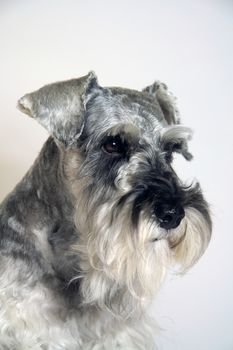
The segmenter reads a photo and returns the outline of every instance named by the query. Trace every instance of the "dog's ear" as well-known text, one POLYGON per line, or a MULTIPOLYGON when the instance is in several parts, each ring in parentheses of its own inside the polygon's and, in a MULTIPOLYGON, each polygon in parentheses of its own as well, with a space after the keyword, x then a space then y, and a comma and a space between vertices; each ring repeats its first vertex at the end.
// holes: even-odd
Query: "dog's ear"
POLYGON ((162 111, 165 119, 169 125, 174 124, 179 124, 180 120, 179 119, 179 112, 176 105, 175 101, 176 99, 164 83, 157 81, 156 80, 153 84, 143 89, 142 92, 147 93, 151 95, 156 99, 159 104, 162 111))
POLYGON ((92 72, 82 78, 49 84, 34 92, 27 94, 18 100, 18 108, 23 112, 36 119, 42 126, 46 128, 51 135, 67 146, 74 144, 81 134, 84 126, 84 119, 87 101, 100 89, 98 84, 96 75, 92 72))

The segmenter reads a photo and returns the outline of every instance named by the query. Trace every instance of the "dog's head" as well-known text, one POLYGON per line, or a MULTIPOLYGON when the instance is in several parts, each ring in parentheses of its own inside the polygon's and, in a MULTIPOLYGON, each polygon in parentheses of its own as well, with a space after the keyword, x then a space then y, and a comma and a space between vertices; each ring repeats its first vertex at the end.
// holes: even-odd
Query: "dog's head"
POLYGON ((19 100, 19 106, 22 111, 37 119, 51 134, 59 147, 63 164, 63 172, 64 184, 69 187, 70 195, 76 200, 75 220, 77 231, 77 244, 74 248, 80 254, 81 268, 84 275, 82 286, 83 294, 88 302, 96 301, 105 304, 122 290, 126 291, 137 298, 142 299, 156 290, 171 264, 179 264, 181 271, 185 271, 197 261, 207 247, 211 234, 211 222, 206 201, 204 199, 199 185, 185 186, 176 175, 172 165, 173 154, 177 152, 181 154, 189 161, 192 157, 188 150, 188 142, 191 136, 191 130, 179 124, 179 118, 174 98, 163 83, 156 82, 142 91, 137 91, 120 88, 101 88, 93 72, 84 77, 46 86, 36 92, 26 95, 19 100))

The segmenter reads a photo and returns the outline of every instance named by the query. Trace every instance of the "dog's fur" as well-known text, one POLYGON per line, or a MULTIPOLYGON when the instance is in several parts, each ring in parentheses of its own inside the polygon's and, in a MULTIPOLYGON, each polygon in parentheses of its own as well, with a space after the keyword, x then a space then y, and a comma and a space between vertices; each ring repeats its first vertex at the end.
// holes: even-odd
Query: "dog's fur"
POLYGON ((99 86, 95 74, 91 72, 87 76, 46 86, 21 98, 18 105, 20 110, 34 118, 48 130, 50 135, 33 166, 0 206, 0 350, 75 350, 154 349, 153 334, 146 312, 147 306, 158 289, 168 270, 175 265, 183 273, 192 266, 205 251, 211 236, 211 222, 207 205, 198 184, 186 186, 178 179, 172 167, 172 154, 179 151, 187 160, 192 159, 186 144, 192 135, 190 129, 181 125, 174 97, 169 93, 165 84, 156 82, 141 92, 122 88, 103 88, 99 86), (178 226, 170 229, 162 228, 159 212, 166 205, 183 207, 186 215, 178 226), (114 150, 116 140, 120 146, 114 150))

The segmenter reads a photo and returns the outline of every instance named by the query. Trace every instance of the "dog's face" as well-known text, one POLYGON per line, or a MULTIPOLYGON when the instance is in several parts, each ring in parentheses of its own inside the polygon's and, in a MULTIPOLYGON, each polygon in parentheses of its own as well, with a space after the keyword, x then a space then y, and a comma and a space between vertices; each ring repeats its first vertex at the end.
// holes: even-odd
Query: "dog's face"
POLYGON ((192 159, 187 144, 191 136, 191 130, 179 124, 177 111, 172 97, 164 84, 155 83, 141 92, 118 88, 101 88, 92 72, 88 76, 66 82, 49 85, 31 94, 25 95, 19 102, 20 109, 34 117, 49 130, 59 146, 64 165, 64 180, 75 200, 75 220, 78 238, 75 248, 81 257, 81 267, 84 274, 90 278, 83 282, 83 293, 88 301, 100 300, 104 305, 113 293, 119 294, 119 287, 137 298, 141 299, 155 292, 171 264, 179 264, 183 272, 197 261, 207 247, 211 233, 211 222, 207 206, 198 184, 187 187, 178 178, 172 166, 173 153, 179 152, 188 160, 192 159))

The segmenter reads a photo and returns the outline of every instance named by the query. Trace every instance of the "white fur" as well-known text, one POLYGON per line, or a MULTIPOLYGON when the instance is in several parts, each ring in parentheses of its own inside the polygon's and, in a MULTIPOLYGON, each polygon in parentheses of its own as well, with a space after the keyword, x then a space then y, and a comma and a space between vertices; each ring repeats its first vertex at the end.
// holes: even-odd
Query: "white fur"
POLYGON ((12 263, 9 268, 2 273, 0 279, 1 285, 0 296, 0 350, 8 349, 27 350, 106 350, 127 349, 131 350, 136 349, 153 349, 152 340, 152 330, 150 324, 145 317, 141 317, 140 326, 132 321, 126 322, 119 320, 115 320, 111 315, 107 316, 105 312, 98 311, 94 308, 91 312, 80 317, 79 313, 71 312, 69 313, 62 299, 58 299, 45 287, 39 283, 35 283, 28 270, 22 264, 23 273, 28 275, 27 283, 21 284, 16 283, 17 276, 12 271, 13 261, 7 259, 6 263, 12 263))
POLYGON ((9 217, 8 221, 8 225, 11 229, 20 234, 21 234, 25 233, 25 229, 18 221, 15 217, 9 217))

